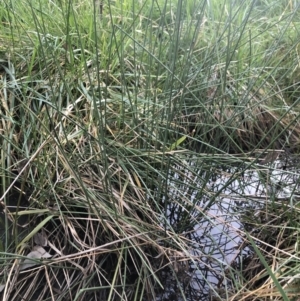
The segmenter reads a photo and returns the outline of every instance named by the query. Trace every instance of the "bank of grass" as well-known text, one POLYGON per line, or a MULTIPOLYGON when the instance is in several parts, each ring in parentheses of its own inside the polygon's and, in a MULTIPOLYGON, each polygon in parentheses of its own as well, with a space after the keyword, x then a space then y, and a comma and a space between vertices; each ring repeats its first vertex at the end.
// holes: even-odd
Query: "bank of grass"
POLYGON ((279 229, 275 230, 269 219, 258 222, 255 214, 246 223, 252 225, 248 235, 232 226, 219 232, 226 238, 227 231, 235 231, 240 238, 239 247, 244 241, 254 245, 255 275, 244 272, 246 261, 237 266, 224 257, 220 260, 211 254, 224 254, 223 247, 210 229, 226 225, 227 221, 209 210, 226 202, 227 188, 237 180, 239 185, 234 198, 244 202, 254 201, 244 192, 249 184, 241 177, 247 170, 262 169, 263 186, 269 186, 269 169, 258 164, 271 162, 270 150, 279 154, 288 153, 291 160, 299 151, 299 87, 299 57, 298 6, 292 1, 223 1, 156 1, 93 2, 89 1, 3 1, 0 6, 1 101, 1 202, 6 214, 2 217, 1 279, 2 300, 154 300, 207 300, 212 297, 218 300, 282 300, 297 296, 298 240, 297 197, 285 201, 285 207, 271 195, 266 196, 261 210, 265 218, 276 215, 279 229), (27 269, 17 263, 29 254, 38 260, 44 256, 32 252, 38 245, 53 256, 27 269), (213 178, 220 175, 224 185, 215 190, 211 182, 213 178), (270 242, 267 233, 278 236, 280 241, 270 242), (271 225, 261 232, 253 231, 262 224, 271 225), (280 236, 286 244, 282 248, 280 236))

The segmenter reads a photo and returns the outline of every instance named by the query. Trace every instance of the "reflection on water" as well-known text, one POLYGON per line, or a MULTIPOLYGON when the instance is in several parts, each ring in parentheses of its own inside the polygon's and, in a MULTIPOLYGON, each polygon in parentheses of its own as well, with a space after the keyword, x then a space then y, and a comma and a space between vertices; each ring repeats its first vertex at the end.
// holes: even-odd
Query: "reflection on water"
POLYGON ((164 292, 156 300, 185 300, 179 296, 185 295, 186 300, 220 300, 221 297, 227 299, 234 287, 233 282, 237 273, 236 269, 251 252, 251 248, 247 244, 243 235, 244 225, 241 220, 241 216, 255 215, 259 208, 265 206, 266 202, 288 202, 292 205, 299 189, 298 172, 292 165, 288 166, 285 162, 275 161, 272 165, 253 168, 243 168, 215 169, 214 177, 205 181, 206 172, 200 172, 197 176, 187 172, 187 177, 183 179, 181 170, 176 173, 170 183, 171 188, 166 199, 166 214, 168 218, 167 230, 171 230, 186 237, 187 241, 186 245, 191 258, 188 263, 181 262, 183 269, 182 273, 178 276, 178 267, 168 274, 164 292), (184 209, 189 208, 190 214, 184 209))

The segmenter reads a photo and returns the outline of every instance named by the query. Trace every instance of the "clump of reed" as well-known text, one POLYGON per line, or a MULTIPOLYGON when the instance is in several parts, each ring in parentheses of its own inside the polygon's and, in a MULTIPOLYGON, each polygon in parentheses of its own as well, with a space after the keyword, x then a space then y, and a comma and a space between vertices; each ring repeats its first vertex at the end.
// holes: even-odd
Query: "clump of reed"
MULTIPOLYGON (((224 202, 225 190, 237 179, 240 184, 239 198, 251 201, 251 197, 243 192, 247 183, 241 181, 244 171, 261 168, 260 163, 269 163, 262 156, 271 151, 297 154, 299 142, 298 83, 294 77, 300 72, 296 62, 298 58, 297 30, 293 24, 299 13, 290 1, 278 1, 273 5, 267 1, 245 1, 235 5, 225 0, 220 8, 219 1, 199 1, 91 2, 82 0, 53 2, 44 0, 23 1, 3 1, 0 5, 0 26, 1 168, 1 202, 2 210, 0 290, 2 300, 176 300, 203 300, 213 296, 222 300, 253 296, 256 282, 242 283, 249 276, 232 265, 227 266, 212 255, 223 250, 211 230, 216 225, 229 225, 226 220, 209 211, 224 202), (221 176, 224 182, 218 190, 213 189, 212 182, 215 176, 221 176), (245 275, 233 282, 232 275, 245 275), (208 276, 220 281, 215 284, 208 276)), ((293 279, 293 268, 283 270, 284 280, 273 281, 277 271, 270 269, 271 260, 262 260, 270 254, 289 268, 288 255, 295 257, 297 240, 293 231, 286 234, 285 219, 292 216, 282 215, 281 228, 276 233, 287 243, 281 253, 278 241, 270 249, 260 249, 253 243, 254 250, 269 276, 264 283, 274 282, 268 288, 269 297, 274 296, 274 283, 279 293, 275 296, 290 296, 284 285, 293 279)), ((242 228, 238 235, 241 241, 253 241, 260 238, 242 228)), ((220 231, 225 236, 233 228, 220 231)), ((268 298, 264 295, 255 293, 256 298, 268 298)), ((267 197, 266 204, 273 202, 267 197)), ((262 270, 257 269, 258 278, 262 270)))

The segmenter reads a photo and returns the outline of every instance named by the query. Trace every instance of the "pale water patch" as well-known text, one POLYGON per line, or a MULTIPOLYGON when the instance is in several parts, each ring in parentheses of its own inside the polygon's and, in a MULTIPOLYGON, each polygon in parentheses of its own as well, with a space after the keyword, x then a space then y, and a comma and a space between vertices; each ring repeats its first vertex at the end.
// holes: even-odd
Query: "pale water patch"
POLYGON ((175 277, 169 275, 165 290, 156 300, 170 300, 176 295, 178 300, 184 300, 180 296, 183 290, 188 300, 212 300, 213 296, 228 297, 234 285, 233 283, 235 268, 241 264, 245 258, 253 252, 251 247, 246 243, 244 232, 245 225, 241 216, 252 214, 252 219, 267 203, 278 202, 284 202, 290 206, 294 206, 300 196, 299 177, 299 171, 293 162, 274 161, 271 165, 251 167, 247 170, 245 166, 223 169, 216 168, 214 176, 204 183, 205 173, 199 172, 199 177, 193 176, 187 171, 187 177, 185 181, 186 187, 176 187, 177 184, 183 182, 178 180, 182 173, 175 174, 169 184, 172 188, 169 192, 166 211, 169 221, 167 229, 173 228, 177 234, 185 212, 183 208, 188 204, 192 206, 189 218, 194 224, 192 228, 181 229, 181 233, 189 239, 189 246, 188 250, 191 257, 188 268, 185 272, 188 281, 179 285, 175 277), (191 184, 199 186, 199 191, 190 189, 191 184), (214 198, 213 204, 208 205, 212 198, 214 198), (179 202, 185 202, 184 206, 179 202))

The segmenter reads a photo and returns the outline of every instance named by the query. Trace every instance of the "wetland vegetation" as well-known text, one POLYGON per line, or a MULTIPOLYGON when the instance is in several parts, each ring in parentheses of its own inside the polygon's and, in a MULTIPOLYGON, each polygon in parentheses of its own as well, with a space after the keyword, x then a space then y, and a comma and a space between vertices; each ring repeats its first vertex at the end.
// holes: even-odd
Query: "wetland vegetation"
POLYGON ((3 0, 0 4, 0 136, 1 141, 0 196, 0 297, 6 301, 37 300, 107 300, 111 301, 126 300, 246 300, 297 300, 300 293, 299 219, 300 85, 300 58, 300 4, 291 0, 135 0, 111 1, 65 0, 3 0))

